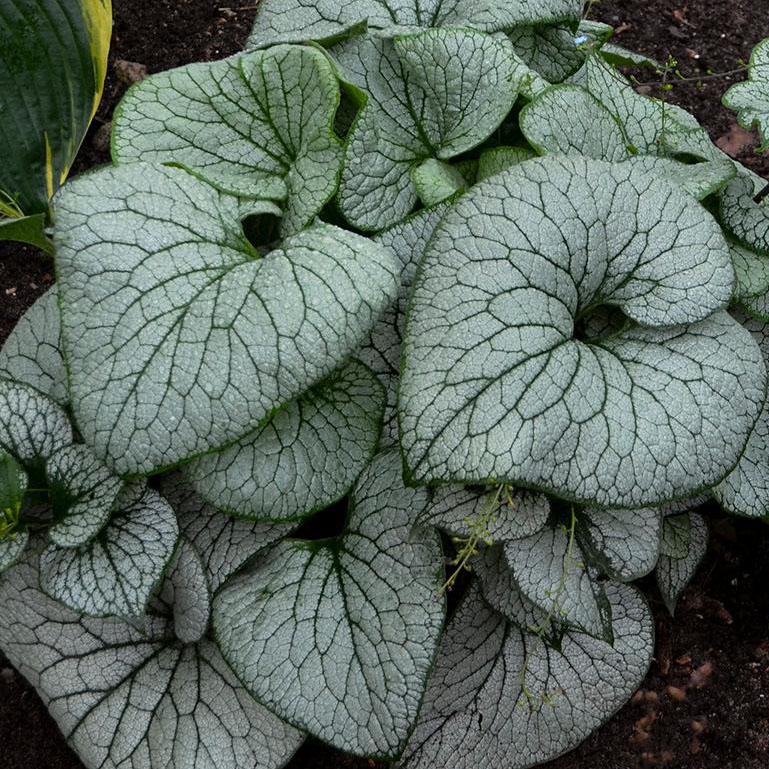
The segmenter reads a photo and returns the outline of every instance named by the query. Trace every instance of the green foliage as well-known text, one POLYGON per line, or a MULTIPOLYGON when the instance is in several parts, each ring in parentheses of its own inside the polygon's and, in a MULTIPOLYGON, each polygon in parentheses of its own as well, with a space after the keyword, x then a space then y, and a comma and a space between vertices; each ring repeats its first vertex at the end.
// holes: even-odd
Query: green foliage
POLYGON ((3 95, 3 107, 0 113, 0 134, 4 137, 0 157, 0 240, 15 240, 31 244, 50 254, 52 249, 45 230, 51 198, 65 180, 101 98, 112 26, 111 0, 1 0, 0 5, 0 91, 3 95))
MULTIPOLYGON (((769 514, 768 410, 769 218, 763 181, 721 153, 692 116, 668 102, 641 96, 615 66, 648 62, 609 43, 611 27, 583 20, 572 0, 408 0, 263 0, 247 53, 154 75, 130 91, 115 115, 114 164, 67 184, 54 200, 57 286, 30 309, 0 353, 0 648, 38 690, 88 768, 188 769, 284 766, 307 733, 354 754, 397 761, 404 769, 493 766, 521 769, 547 761, 574 746, 607 719, 641 682, 653 654, 652 615, 634 581, 652 572, 671 612, 705 552, 709 529, 697 506, 710 497, 734 514, 760 517, 769 514), (447 626, 443 593, 471 581, 447 626), (454 553, 443 556, 440 533, 453 540, 454 553)), ((760 50, 751 66, 751 84, 730 97, 749 123, 762 121, 760 50)), ((665 95, 679 77, 675 60, 656 68, 665 95)))
POLYGON ((16 460, 6 452, 0 455, 0 541, 15 539, 20 521, 21 508, 27 484, 27 478, 26 474, 16 460))

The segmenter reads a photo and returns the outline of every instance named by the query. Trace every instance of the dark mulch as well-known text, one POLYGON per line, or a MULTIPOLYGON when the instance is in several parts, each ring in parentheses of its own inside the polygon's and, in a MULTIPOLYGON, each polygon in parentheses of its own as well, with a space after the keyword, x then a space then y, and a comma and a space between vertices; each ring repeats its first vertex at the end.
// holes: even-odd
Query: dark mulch
MULTIPOLYGON (((763 524, 712 517, 714 536, 708 556, 672 621, 651 590, 658 631, 657 659, 637 696, 606 725, 572 753, 547 765, 547 769, 639 769, 664 766, 673 769, 766 769, 769 763, 769 528, 763 524)), ((138 63, 153 72, 197 60, 220 58, 240 49, 253 19, 253 0, 114 0, 115 24, 110 70, 103 103, 75 166, 78 171, 108 161, 103 130, 134 69, 120 61, 138 63)), ((663 61, 672 53, 686 75, 696 76, 733 69, 758 40, 769 35, 769 0, 690 0, 686 3, 663 0, 605 0, 594 7, 593 15, 618 28, 617 41, 663 61)), ((32 689, 0 660, 0 769, 81 769, 32 689)), ((722 92, 739 74, 720 79, 677 84, 670 98, 696 114, 724 150, 769 177, 769 159, 755 155, 756 139, 737 128, 733 115, 719 105, 722 92)), ((0 339, 4 338, 25 309, 53 280, 52 264, 31 249, 0 243, 0 339)), ((370 769, 375 763, 346 757, 310 740, 291 762, 290 769, 370 769)))
POLYGON ((651 588, 649 592, 657 623, 657 647, 655 661, 640 690, 619 714, 572 753, 546 765, 544 769, 645 769, 649 767, 667 767, 671 769, 765 769, 769 764, 769 592, 765 587, 769 578, 769 528, 761 522, 733 521, 713 516, 711 548, 695 580, 685 594, 672 620, 651 588))

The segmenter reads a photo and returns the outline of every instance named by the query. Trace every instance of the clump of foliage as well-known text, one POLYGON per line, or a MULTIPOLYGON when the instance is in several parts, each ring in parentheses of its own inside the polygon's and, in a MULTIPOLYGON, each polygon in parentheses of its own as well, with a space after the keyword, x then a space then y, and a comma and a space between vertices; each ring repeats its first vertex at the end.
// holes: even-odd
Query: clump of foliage
MULTIPOLYGON (((282 767, 309 733, 349 753, 388 760, 410 769, 535 766, 573 747, 612 714, 640 684, 653 654, 653 622, 645 598, 633 582, 652 572, 671 612, 706 550, 709 528, 697 508, 710 498, 738 516, 769 513, 769 415, 765 407, 769 309, 769 208, 760 195, 765 182, 715 148, 695 119, 677 107, 639 94, 615 67, 644 60, 609 43, 612 28, 585 20, 573 0, 395 3, 388 0, 262 0, 246 52, 154 75, 131 89, 114 115, 113 165, 69 182, 55 198, 56 286, 25 315, 0 354, 0 606, 0 647, 43 697, 68 740, 88 767, 282 767), (447 590, 460 602, 446 620, 447 590)), ((767 79, 756 54, 749 84, 729 92, 745 124, 764 120, 767 79)))

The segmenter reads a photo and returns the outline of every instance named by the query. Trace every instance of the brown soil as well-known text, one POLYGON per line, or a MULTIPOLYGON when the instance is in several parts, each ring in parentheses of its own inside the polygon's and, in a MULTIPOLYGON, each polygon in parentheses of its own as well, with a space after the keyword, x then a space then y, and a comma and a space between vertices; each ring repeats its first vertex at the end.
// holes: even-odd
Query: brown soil
MULTIPOLYGON (((728 520, 712 516, 713 540, 707 557, 672 621, 649 585, 658 628, 657 658, 639 693, 605 726, 569 755, 548 764, 546 769, 642 769, 649 766, 676 769, 766 769, 769 762, 769 528, 762 523, 728 520)), ((241 48, 254 16, 254 2, 240 0, 113 0, 115 21, 110 70, 102 106, 81 151, 76 171, 108 161, 102 130, 124 90, 132 68, 118 62, 138 62, 151 73, 192 61, 220 58, 241 48)), ((733 69, 758 40, 769 35, 769 0, 624 0, 605 0, 594 6, 592 16, 617 26, 616 41, 664 61, 673 54, 685 75, 694 77, 733 69)), ((32 689, 0 659, 0 769, 82 769, 32 689)), ((769 158, 755 155, 756 139, 737 128, 734 117, 720 105, 720 96, 734 77, 677 84, 669 98, 694 112, 724 149, 769 178, 769 158)), ((32 249, 0 243, 0 339, 4 339, 20 315, 53 280, 52 264, 32 249)), ((310 739, 291 762, 290 769, 371 769, 375 762, 350 759, 310 739)), ((637 71, 638 80, 654 77, 637 71)))
MULTIPOLYGON (((746 78, 742 72, 732 72, 748 61, 753 45, 769 35, 769 0, 598 0, 590 16, 615 26, 614 42, 652 57, 663 65, 672 56, 686 81, 670 76, 673 90, 665 97, 692 112, 708 130, 712 138, 725 151, 765 177, 769 177, 769 155, 756 154, 757 139, 738 127, 734 115, 721 105, 721 97, 730 85, 746 78)), ((640 82, 659 80, 650 70, 638 69, 633 73, 640 82)), ((651 95, 663 96, 659 88, 650 84, 645 87, 651 95)))

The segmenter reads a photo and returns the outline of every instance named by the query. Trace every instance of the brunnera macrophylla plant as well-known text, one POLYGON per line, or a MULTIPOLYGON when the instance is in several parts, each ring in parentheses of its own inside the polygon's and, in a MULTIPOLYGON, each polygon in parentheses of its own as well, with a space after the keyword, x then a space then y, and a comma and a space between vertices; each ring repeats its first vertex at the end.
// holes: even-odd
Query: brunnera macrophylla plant
MULTIPOLYGON (((654 651, 652 614, 635 581, 652 573, 671 613, 708 547, 708 522, 698 509, 711 499, 737 516, 769 514, 769 436, 765 364, 769 351, 769 214, 760 179, 721 153, 688 112, 637 93, 615 66, 646 61, 609 43, 611 27, 582 19, 579 4, 565 0, 531 2, 262 0, 246 52, 154 75, 131 89, 115 113, 112 165, 70 181, 55 198, 56 285, 29 310, 0 351, 0 649, 33 684, 87 768, 192 769, 285 766, 308 733, 341 750, 410 768, 532 767, 572 748, 616 711, 642 681, 654 651), (447 617, 447 590, 459 604, 447 617)), ((763 120, 766 77, 755 54, 748 85, 727 97, 746 124, 763 120)))

